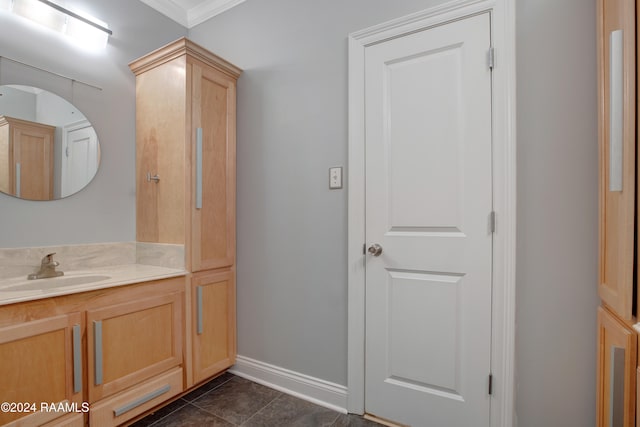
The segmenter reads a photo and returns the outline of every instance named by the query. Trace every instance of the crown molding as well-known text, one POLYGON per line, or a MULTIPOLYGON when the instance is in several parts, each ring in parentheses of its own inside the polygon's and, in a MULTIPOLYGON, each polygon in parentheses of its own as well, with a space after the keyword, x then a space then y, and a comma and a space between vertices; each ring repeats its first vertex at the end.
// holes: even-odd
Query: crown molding
POLYGON ((139 0, 142 2, 173 20, 187 28, 188 26, 187 14, 186 10, 177 4, 170 0, 139 0))
POLYGON ((188 28, 191 28, 244 2, 245 0, 212 0, 202 2, 201 4, 192 8, 187 11, 188 28))
POLYGON ((203 1, 198 5, 187 9, 178 2, 170 0, 139 0, 149 6, 185 27, 189 29, 245 1, 246 0, 209 0, 203 1))

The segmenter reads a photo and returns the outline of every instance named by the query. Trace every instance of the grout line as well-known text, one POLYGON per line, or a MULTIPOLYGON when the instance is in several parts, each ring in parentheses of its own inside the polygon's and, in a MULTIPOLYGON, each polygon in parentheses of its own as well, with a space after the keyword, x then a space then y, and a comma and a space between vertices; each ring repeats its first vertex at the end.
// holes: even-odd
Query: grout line
MULTIPOLYGON (((182 400, 184 401, 184 404, 162 417, 155 421, 147 427, 151 427, 157 424, 162 420, 172 415, 179 410, 190 404, 189 402, 181 398, 180 398, 175 401, 182 400)), ((144 418, 141 419, 137 421, 138 422, 144 419, 144 418)), ((150 414, 146 416, 151 416, 152 412, 150 414)), ((162 411, 162 408, 158 409, 162 411)), ((168 405, 175 403, 173 402, 168 405)))
POLYGON ((219 414, 217 414, 200 406, 199 407, 197 403, 191 403, 192 406, 196 407, 196 408, 205 412, 215 417, 225 421, 234 426, 238 426, 235 422, 231 421, 219 414))
POLYGON ((240 425, 240 426, 244 425, 262 411, 271 405, 277 400, 284 396, 284 393, 280 392, 279 391, 279 395, 278 395, 273 399, 261 408, 259 409, 240 425))
POLYGON ((330 427, 334 427, 336 424, 339 418, 342 414, 336 411, 333 412, 336 412, 336 416, 332 423, 328 426, 330 427))
MULTIPOLYGON (((209 383, 206 383, 186 394, 183 398, 186 402, 192 403, 222 386, 235 378, 236 376, 230 373, 231 377, 212 388, 194 398, 190 400, 184 399, 184 397, 202 388, 206 387, 209 383)), ((211 382, 216 381, 216 380, 221 377, 218 377, 210 381, 211 382)))

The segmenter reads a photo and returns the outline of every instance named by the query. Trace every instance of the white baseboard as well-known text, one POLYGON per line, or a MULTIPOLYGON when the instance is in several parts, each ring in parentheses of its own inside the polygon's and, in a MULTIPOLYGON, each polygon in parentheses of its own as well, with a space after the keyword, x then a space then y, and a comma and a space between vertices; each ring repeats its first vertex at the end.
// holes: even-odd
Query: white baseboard
POLYGON ((296 372, 243 356, 237 356, 236 363, 229 371, 234 374, 255 382, 333 410, 343 413, 347 413, 347 387, 296 372))

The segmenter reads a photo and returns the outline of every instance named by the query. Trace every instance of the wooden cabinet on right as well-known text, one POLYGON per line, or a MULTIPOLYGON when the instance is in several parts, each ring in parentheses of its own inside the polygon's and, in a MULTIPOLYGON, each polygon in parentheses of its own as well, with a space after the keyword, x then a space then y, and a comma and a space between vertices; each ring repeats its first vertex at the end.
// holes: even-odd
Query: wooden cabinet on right
POLYGON ((236 227, 235 223, 236 161, 236 82, 242 70, 184 37, 131 63, 130 67, 136 76, 137 218, 137 240, 141 242, 183 244, 185 248, 185 264, 190 284, 187 291, 185 338, 185 383, 188 388, 230 367, 235 361, 235 273, 236 227))
POLYGON ((236 338, 235 279, 233 270, 208 272, 194 274, 192 280, 192 290, 194 311, 192 321, 194 333, 193 338, 193 369, 194 383, 200 382, 230 367, 235 363, 236 351, 236 338))
POLYGON ((598 312, 598 363, 597 370, 598 374, 597 389, 597 426, 635 426, 635 402, 637 335, 633 330, 619 320, 607 310, 599 307, 598 312))
POLYGON ((183 38, 129 64, 136 77, 137 205, 137 240, 141 242, 185 244, 187 270, 194 272, 233 266, 235 258, 235 136, 236 82, 241 70, 187 39, 183 38))
POLYGON ((640 295, 634 271, 638 258, 635 240, 639 200, 636 194, 638 174, 636 122, 637 116, 636 86, 637 64, 637 37, 636 33, 637 9, 635 0, 597 0, 598 99, 599 183, 599 258, 598 291, 603 305, 598 310, 597 413, 597 427, 636 426, 637 371, 638 311, 640 295))

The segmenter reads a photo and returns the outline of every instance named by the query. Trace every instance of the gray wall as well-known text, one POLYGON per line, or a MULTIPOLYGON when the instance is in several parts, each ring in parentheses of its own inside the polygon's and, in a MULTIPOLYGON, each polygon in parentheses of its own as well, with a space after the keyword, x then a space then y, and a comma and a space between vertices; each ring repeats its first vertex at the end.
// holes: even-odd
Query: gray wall
MULTIPOLYGON (((238 336, 239 354, 340 384, 347 384, 346 190, 328 191, 328 168, 347 164, 347 33, 435 5, 442 0, 326 0, 250 0, 189 32, 192 39, 245 69, 238 86, 238 336)), ((594 424, 597 207, 595 29, 595 4, 581 0, 517 0, 518 162, 517 392, 519 427, 582 427, 594 424)), ((94 182, 84 191, 63 201, 42 203, 20 201, 0 194, 0 247, 130 240, 135 239, 134 134, 134 79, 126 63, 186 33, 185 29, 133 0, 85 0, 97 16, 110 23, 114 31, 107 52, 96 55, 78 51, 51 37, 26 30, 0 14, 0 54, 48 68, 104 87, 102 92, 76 87, 73 101, 95 125, 102 143, 103 164, 94 182)), ((0 83, 40 83, 45 88, 71 99, 66 83, 31 72, 11 73, 3 60, 0 83)))
POLYGON ((593 426, 595 422, 595 367, 597 290, 597 143, 595 2, 580 0, 517 0, 517 35, 518 215, 517 280, 517 412, 521 427, 552 426, 593 426))
POLYGON ((17 65, 6 59, 0 60, 0 84, 24 84, 37 86, 55 93, 75 104, 95 126, 101 144, 102 163, 96 177, 85 190, 64 200, 47 202, 24 201, 0 193, 0 248, 135 240, 135 78, 128 68, 129 62, 157 48, 186 34, 186 29, 138 1, 122 0, 104 1, 98 0, 66 1, 69 7, 77 6, 108 23, 114 32, 105 51, 95 53, 80 49, 69 44, 63 36, 40 30, 32 25, 26 25, 15 16, 0 12, 0 56, 14 59, 102 87, 101 92, 76 83, 72 89, 70 81, 17 65))
POLYGON ((189 37, 244 69, 238 85, 237 212, 238 230, 237 263, 238 315, 238 354, 346 386, 347 372, 347 190, 328 190, 328 167, 347 165, 347 35, 351 32, 423 9, 439 2, 419 0, 385 1, 356 0, 348 1, 280 0, 260 1, 251 0, 191 30, 189 37))
MULTIPOLYGON (((347 298, 346 243, 347 191, 327 190, 327 168, 347 163, 347 33, 432 6, 440 1, 375 1, 251 0, 189 31, 191 38, 245 69, 238 88, 238 334, 239 354, 336 383, 346 384, 346 302, 347 298)), ((517 411, 520 427, 582 427, 595 424, 595 334, 597 221, 596 79, 595 58, 595 4, 581 0, 517 0, 518 181, 517 330, 517 411)))

